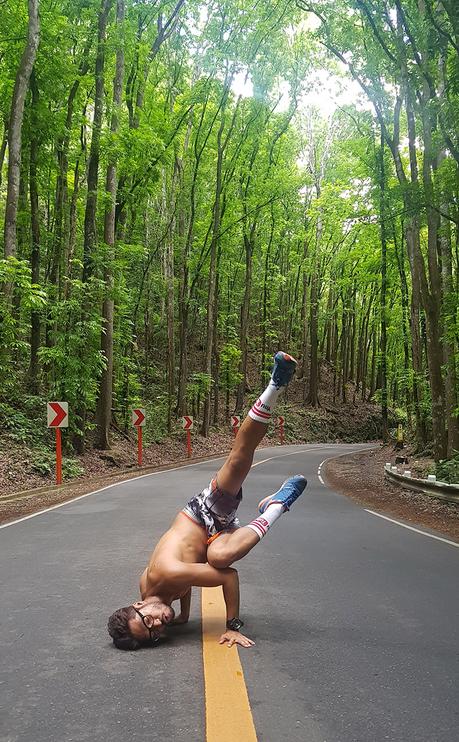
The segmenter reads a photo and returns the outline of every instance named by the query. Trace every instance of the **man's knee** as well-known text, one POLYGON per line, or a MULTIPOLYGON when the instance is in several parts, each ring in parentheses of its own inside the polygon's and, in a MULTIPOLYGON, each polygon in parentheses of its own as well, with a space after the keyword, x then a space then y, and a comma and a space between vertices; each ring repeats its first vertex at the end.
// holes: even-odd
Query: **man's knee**
POLYGON ((230 566, 232 562, 232 555, 228 549, 222 544, 213 543, 208 547, 207 556, 207 560, 209 564, 213 567, 218 569, 222 569, 230 566))

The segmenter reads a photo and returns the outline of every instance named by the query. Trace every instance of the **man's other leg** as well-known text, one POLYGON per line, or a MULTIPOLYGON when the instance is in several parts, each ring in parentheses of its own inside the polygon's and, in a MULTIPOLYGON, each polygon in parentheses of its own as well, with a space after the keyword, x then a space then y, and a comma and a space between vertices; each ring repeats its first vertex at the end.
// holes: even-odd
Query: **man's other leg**
POLYGON ((296 361, 290 356, 283 352, 278 352, 274 359, 274 367, 271 379, 266 389, 252 407, 244 421, 233 444, 231 452, 216 476, 219 489, 235 496, 237 495, 252 465, 254 453, 264 436, 279 394, 292 378, 296 368, 296 361))
POLYGON ((237 529, 231 532, 224 532, 217 535, 208 546, 207 553, 208 563, 217 568, 225 568, 242 558, 264 537, 270 528, 291 506, 304 490, 307 484, 306 479, 301 475, 295 475, 284 482, 277 492, 263 499, 259 504, 259 516, 246 526, 237 529))

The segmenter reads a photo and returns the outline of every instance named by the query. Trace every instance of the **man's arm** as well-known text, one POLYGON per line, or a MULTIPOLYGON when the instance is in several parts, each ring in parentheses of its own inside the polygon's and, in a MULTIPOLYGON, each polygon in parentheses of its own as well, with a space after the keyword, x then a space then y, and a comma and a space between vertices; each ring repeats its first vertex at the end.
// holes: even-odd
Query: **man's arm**
POLYGON ((179 625, 187 623, 189 619, 191 600, 191 594, 192 590, 190 586, 188 591, 180 598, 180 614, 174 618, 170 625, 179 625))
MULTIPOLYGON (((194 563, 184 563, 180 562, 171 567, 170 580, 189 580, 193 586, 212 587, 222 585, 226 609, 226 620, 239 617, 239 586, 238 571, 232 568, 217 569, 208 564, 194 563)), ((219 643, 227 643, 230 648, 235 643, 245 647, 253 646, 254 642, 239 632, 227 629, 220 638, 219 643)))
POLYGON ((235 580, 234 574, 235 572, 237 581, 237 573, 235 569, 231 568, 217 569, 206 563, 187 563, 178 561, 167 566, 163 573, 164 578, 172 583, 179 585, 183 585, 187 584, 191 586, 206 587, 213 587, 223 585, 228 581, 235 580))

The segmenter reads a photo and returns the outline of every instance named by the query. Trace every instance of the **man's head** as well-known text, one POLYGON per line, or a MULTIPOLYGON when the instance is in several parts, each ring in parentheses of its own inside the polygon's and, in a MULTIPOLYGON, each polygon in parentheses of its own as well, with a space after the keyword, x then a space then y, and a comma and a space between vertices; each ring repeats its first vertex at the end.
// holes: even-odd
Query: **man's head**
POLYGON ((175 614, 172 608, 154 597, 142 601, 138 601, 129 606, 119 609, 112 614, 108 621, 108 630, 116 647, 125 650, 135 650, 146 644, 153 644, 160 639, 164 632, 165 626, 173 620, 175 614))

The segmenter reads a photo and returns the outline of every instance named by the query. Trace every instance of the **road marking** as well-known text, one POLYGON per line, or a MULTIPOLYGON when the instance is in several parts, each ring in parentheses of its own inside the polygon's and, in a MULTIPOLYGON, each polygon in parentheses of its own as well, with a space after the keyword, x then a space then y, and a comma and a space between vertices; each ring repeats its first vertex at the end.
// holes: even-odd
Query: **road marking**
POLYGON ((320 474, 318 476, 319 480, 324 487, 325 485, 324 480, 322 478, 320 474))
MULTIPOLYGON (((206 742, 233 742, 238 739, 244 742, 256 742, 257 738, 243 673, 239 658, 238 650, 235 646, 231 649, 218 643, 219 638, 225 629, 226 608, 221 588, 202 588, 202 622, 203 656, 206 709, 206 742)), ((256 462, 251 469, 274 459, 317 450, 317 446, 280 454, 256 462)))
POLYGON ((251 468, 255 468, 255 467, 272 460, 282 457, 284 457, 301 453, 312 451, 317 449, 312 448, 308 448, 306 449, 302 449, 299 451, 297 451, 281 454, 274 456, 268 458, 260 461, 253 464, 251 468))
POLYGON ((384 519, 402 527, 420 534, 433 539, 438 540, 453 546, 459 548, 459 543, 454 542, 450 540, 428 533, 413 527, 405 524, 386 516, 371 510, 365 508, 365 511, 380 518, 384 519))
POLYGON ((206 742, 232 742, 239 740, 246 742, 256 742, 257 738, 242 668, 236 646, 230 647, 218 643, 219 638, 225 630, 225 605, 221 588, 202 588, 202 626, 206 721, 206 742))

